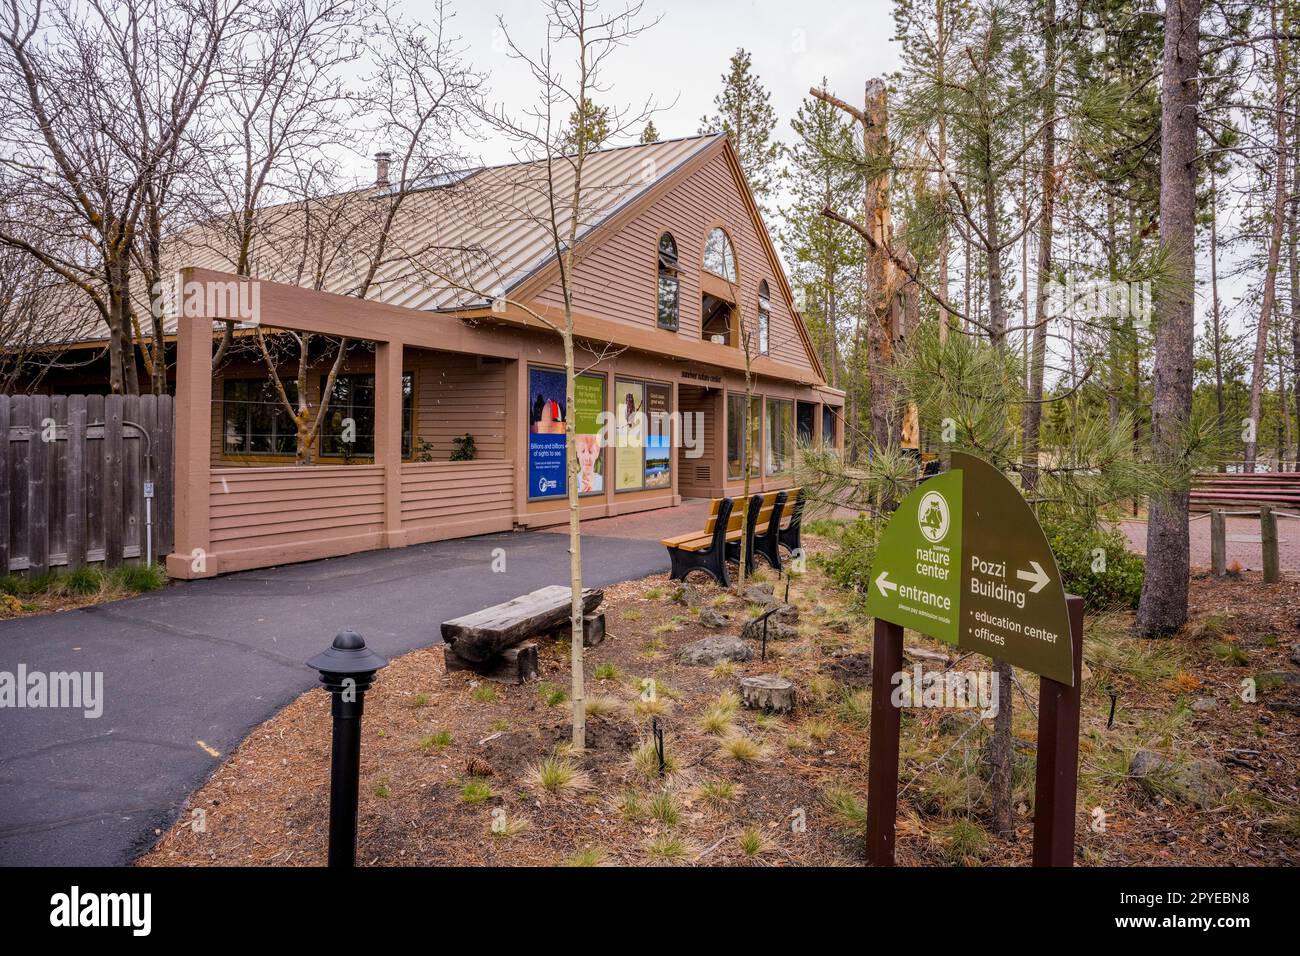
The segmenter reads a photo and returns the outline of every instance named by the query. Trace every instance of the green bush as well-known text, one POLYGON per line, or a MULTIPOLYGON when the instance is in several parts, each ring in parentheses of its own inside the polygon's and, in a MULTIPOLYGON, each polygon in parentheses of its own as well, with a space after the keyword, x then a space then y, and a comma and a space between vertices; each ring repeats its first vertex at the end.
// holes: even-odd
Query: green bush
POLYGON ((1145 566, 1144 558, 1127 550, 1127 538, 1121 530, 1090 527, 1076 520, 1043 518, 1043 527, 1056 558, 1066 591, 1084 597, 1087 609, 1097 611, 1136 607, 1139 601, 1145 566), (1099 556, 1093 553, 1100 548, 1105 553, 1104 570, 1093 570, 1099 556))
POLYGON ((871 568, 878 543, 878 532, 876 524, 864 516, 860 516, 854 520, 843 525, 838 534, 838 547, 833 554, 822 559, 823 566, 829 577, 840 587, 866 593, 869 585, 871 568))

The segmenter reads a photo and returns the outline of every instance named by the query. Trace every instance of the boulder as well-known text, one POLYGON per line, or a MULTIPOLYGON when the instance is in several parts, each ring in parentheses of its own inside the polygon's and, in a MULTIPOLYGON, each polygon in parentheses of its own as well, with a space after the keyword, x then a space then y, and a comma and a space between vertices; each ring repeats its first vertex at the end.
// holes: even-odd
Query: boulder
POLYGON ((672 600, 677 603, 687 607, 696 607, 701 605, 703 601, 703 596, 700 592, 693 584, 688 583, 684 583, 673 592, 672 600))
POLYGON ((714 609, 706 607, 700 610, 698 618, 700 624, 705 627, 712 628, 720 628, 730 626, 731 620, 728 615, 721 613, 714 609))
MULTIPOLYGON (((793 625, 778 619, 774 614, 767 622, 767 641, 796 640, 799 636, 797 628, 793 625)), ((752 619, 745 624, 742 636, 748 639, 759 641, 763 639, 764 624, 762 620, 752 619)))
POLYGON ((1205 809, 1216 806, 1228 788, 1226 769, 1220 764, 1212 759, 1201 759, 1178 763, 1152 751, 1138 750, 1130 764, 1128 775, 1150 794, 1167 797, 1205 809))
POLYGON ((745 641, 734 636, 724 635, 715 635, 685 645, 679 651, 678 658, 681 663, 694 666, 711 666, 724 661, 737 661, 742 662, 751 660, 753 656, 752 647, 745 641))
POLYGON ((745 601, 765 607, 776 602, 772 584, 752 584, 746 587, 742 593, 742 597, 745 601))
POLYGON ((1193 701, 1191 705, 1191 710, 1195 712, 1202 713, 1211 712, 1217 710, 1218 706, 1218 701, 1213 697, 1201 697, 1193 701))
POLYGON ((1291 645, 1290 661, 1300 667, 1300 644, 1291 645))

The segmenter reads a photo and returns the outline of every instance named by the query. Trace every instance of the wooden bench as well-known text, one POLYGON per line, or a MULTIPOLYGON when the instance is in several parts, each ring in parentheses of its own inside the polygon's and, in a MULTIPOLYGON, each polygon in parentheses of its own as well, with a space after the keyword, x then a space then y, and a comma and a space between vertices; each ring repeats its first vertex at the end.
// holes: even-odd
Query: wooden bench
POLYGON ((692 570, 701 570, 708 574, 723 587, 729 587, 730 583, 726 563, 726 543, 728 535, 733 531, 739 536, 741 516, 733 513, 733 501, 730 497, 712 500, 708 518, 703 532, 692 532, 661 540, 668 550, 672 566, 670 579, 684 581, 692 570))
POLYGON ((1211 473, 1194 476, 1188 500, 1192 511, 1204 511, 1220 508, 1243 508, 1256 509, 1265 505, 1284 510, 1300 507, 1300 474, 1292 472, 1246 474, 1238 473, 1211 473))
MULTIPOLYGON (((440 631, 447 646, 445 657, 448 671, 470 670, 490 679, 508 683, 522 683, 537 676, 537 644, 531 639, 567 629, 571 619, 571 589, 565 586, 552 585, 485 609, 442 623, 440 631)), ((604 598, 601 589, 584 589, 582 596, 584 620, 584 644, 598 643, 604 637, 604 616, 593 613, 604 598)))
MULTIPOLYGON (((786 527, 778 531, 777 537, 779 545, 787 548, 792 554, 801 549, 801 522, 805 505, 806 495, 803 488, 790 489, 794 496, 794 503, 790 513, 790 521, 786 527)), ((779 564, 774 566, 780 570, 779 564)))
MULTIPOLYGON (((762 555, 775 570, 781 570, 778 539, 782 514, 788 493, 783 490, 754 496, 750 498, 749 520, 745 526, 746 550, 746 575, 751 574, 756 570, 755 555, 762 555)), ((727 556, 729 560, 739 561, 740 535, 729 535, 727 541, 727 556)))

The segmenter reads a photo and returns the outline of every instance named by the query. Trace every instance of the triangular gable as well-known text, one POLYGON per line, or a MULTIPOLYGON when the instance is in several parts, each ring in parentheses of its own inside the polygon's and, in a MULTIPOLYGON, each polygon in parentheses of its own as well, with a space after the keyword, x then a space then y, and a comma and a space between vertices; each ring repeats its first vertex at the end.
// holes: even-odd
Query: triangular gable
MULTIPOLYGON (((681 268, 681 331, 670 334, 688 339, 699 334, 700 270, 704 240, 713 226, 720 225, 731 235, 739 261, 739 294, 745 321, 754 322, 760 280, 767 279, 772 307, 770 359, 782 366, 808 369, 811 378, 825 383, 824 371, 802 318, 796 308, 790 283, 728 138, 718 136, 676 168, 663 175, 636 200, 609 217, 585 240, 575 275, 575 311, 654 331, 657 272, 656 246, 663 231, 671 231, 678 243, 681 268)), ((558 266, 554 259, 515 290, 511 297, 551 310, 563 307, 558 266)), ((754 365, 762 375, 762 359, 754 365)))

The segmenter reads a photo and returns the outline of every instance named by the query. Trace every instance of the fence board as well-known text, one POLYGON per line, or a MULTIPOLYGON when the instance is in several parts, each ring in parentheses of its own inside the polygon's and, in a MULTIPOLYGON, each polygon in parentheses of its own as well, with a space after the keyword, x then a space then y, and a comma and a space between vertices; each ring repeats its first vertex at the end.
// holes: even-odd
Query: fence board
POLYGON ((0 574, 23 571, 36 575, 58 565, 74 569, 92 561, 114 566, 126 559, 143 558, 146 552, 144 483, 153 481, 153 554, 155 561, 170 551, 174 531, 172 469, 174 438, 173 402, 169 396, 0 396, 0 574))

